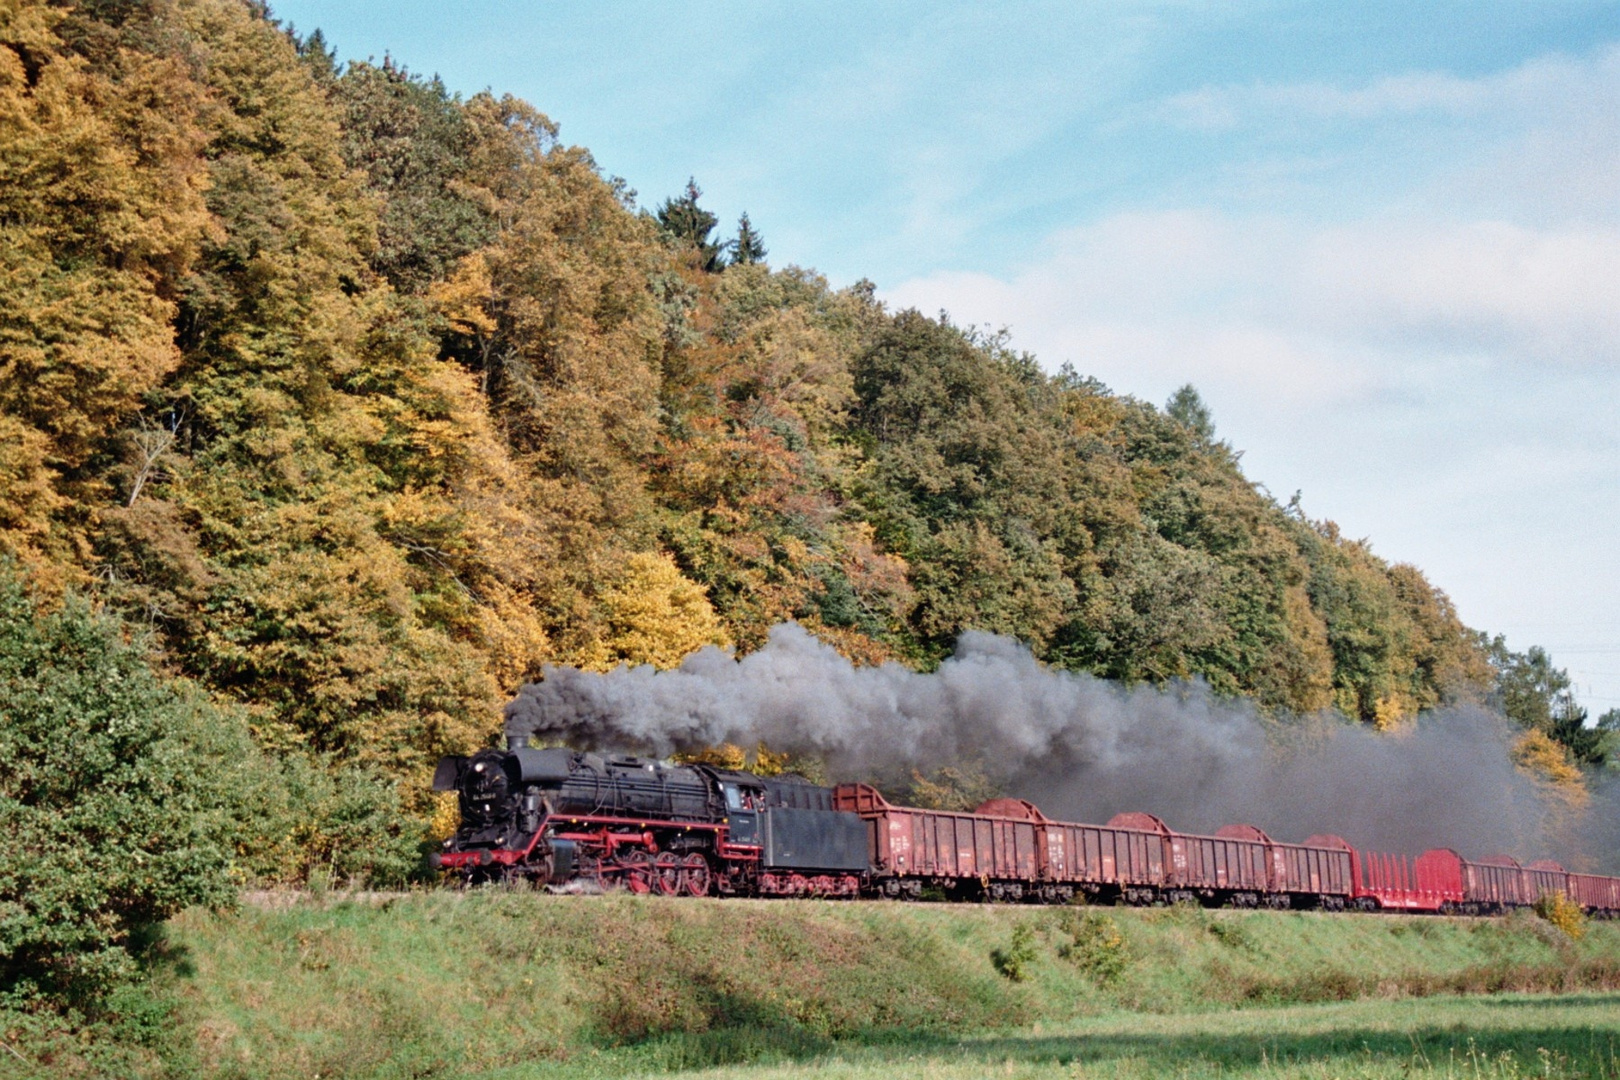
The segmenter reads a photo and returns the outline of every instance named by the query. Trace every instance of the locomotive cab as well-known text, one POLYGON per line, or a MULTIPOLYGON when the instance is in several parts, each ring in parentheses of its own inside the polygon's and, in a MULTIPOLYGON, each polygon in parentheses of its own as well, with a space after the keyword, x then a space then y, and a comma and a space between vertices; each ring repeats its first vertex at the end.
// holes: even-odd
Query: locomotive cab
POLYGON ((729 841, 735 845, 757 845, 759 841, 758 808, 758 792, 732 781, 722 781, 720 786, 725 800, 729 841))

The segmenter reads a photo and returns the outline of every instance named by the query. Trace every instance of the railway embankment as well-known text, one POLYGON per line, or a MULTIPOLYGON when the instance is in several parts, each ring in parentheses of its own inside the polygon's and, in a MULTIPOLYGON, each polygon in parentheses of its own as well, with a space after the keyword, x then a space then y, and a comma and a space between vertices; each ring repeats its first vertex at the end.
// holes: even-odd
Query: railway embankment
POLYGON ((1396 999, 1510 991, 1556 993, 1620 988, 1620 923, 1590 922, 1564 930, 1528 912, 1488 919, 1160 909, 1056 908, 884 902, 716 901, 492 892, 257 897, 230 913, 188 912, 170 923, 146 1003, 133 1011, 113 1056, 42 1040, 31 1047, 55 1076, 98 1071, 115 1059, 121 1072, 231 1077, 479 1076, 519 1065, 602 1071, 804 1057, 845 1041, 939 1036, 1135 1012, 1163 1014, 1373 998, 1396 999))

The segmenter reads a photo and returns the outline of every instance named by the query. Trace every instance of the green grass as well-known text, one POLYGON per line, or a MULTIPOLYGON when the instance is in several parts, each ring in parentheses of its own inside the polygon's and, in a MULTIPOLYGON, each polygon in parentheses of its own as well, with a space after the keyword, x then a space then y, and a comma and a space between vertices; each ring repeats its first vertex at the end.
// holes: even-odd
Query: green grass
POLYGON ((275 911, 249 905, 230 915, 192 911, 175 920, 150 994, 134 997, 89 1039, 0 1017, 0 1032, 34 1064, 31 1071, 0 1050, 0 1074, 201 1076, 223 1078, 616 1076, 719 1067, 718 1076, 795 1075, 812 1067, 845 1076, 1000 1075, 1297 1075, 1302 1062, 1322 1063, 1316 1075, 1360 1075, 1599 1076, 1620 1078, 1613 1066, 1620 988, 1620 924, 1596 924, 1577 942, 1530 914, 1491 920, 1226 912, 867 903, 712 901, 435 892, 370 903, 307 899, 275 911), (1562 996, 1449 997, 1531 991, 1562 996))
MULTIPOLYGON (((946 1039, 915 1038, 845 1042, 795 1056, 786 1048, 764 1049, 749 1063, 686 1072, 694 1080, 791 1080, 812 1075, 820 1080, 976 1080, 981 1077, 1250 1078, 1487 1078, 1497 1080, 1620 1077, 1620 994, 1555 996, 1440 997, 1411 1001, 1365 1001, 1231 1011, 1165 1015, 1114 1012, 1083 1020, 946 1039)), ((487 1074, 490 1080, 535 1080, 572 1075, 616 1076, 665 1075, 698 1059, 688 1040, 668 1040, 637 1048, 636 1054, 602 1055, 569 1064, 519 1066, 487 1074)))

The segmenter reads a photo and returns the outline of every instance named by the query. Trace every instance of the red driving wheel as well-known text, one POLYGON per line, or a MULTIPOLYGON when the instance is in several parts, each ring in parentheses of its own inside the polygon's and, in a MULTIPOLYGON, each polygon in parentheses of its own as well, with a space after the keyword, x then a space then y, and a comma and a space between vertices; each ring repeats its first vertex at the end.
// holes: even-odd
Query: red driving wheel
POLYGON ((694 852, 686 856, 681 862, 681 884, 689 895, 699 897, 708 895, 711 885, 712 875, 707 861, 702 854, 694 852))
POLYGON ((653 885, 658 893, 665 896, 678 895, 681 889, 683 875, 681 858, 673 852, 661 852, 655 857, 653 865, 653 885))

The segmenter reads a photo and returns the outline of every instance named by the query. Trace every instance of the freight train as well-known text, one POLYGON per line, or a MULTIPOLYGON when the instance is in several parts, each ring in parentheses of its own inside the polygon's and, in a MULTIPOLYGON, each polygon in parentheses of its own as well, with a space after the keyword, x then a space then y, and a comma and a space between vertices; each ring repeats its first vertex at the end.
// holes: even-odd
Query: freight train
POLYGON ((525 879, 544 886, 686 895, 926 898, 1014 902, 1191 903, 1219 906, 1491 915, 1561 893, 1597 917, 1620 917, 1620 878, 1568 872, 1552 861, 1522 866, 1507 855, 1471 860, 1447 848, 1412 857, 1359 850, 1337 835, 1316 835, 1300 843, 1280 843, 1252 825, 1228 825, 1210 836, 1178 833, 1149 813, 1122 813, 1102 825, 1054 821, 1024 799, 994 799, 967 813, 895 806, 865 783, 824 787, 795 776, 762 777, 739 770, 529 746, 521 736, 509 736, 507 748, 442 759, 434 777, 434 790, 457 793, 461 824, 429 864, 468 881, 525 879))

